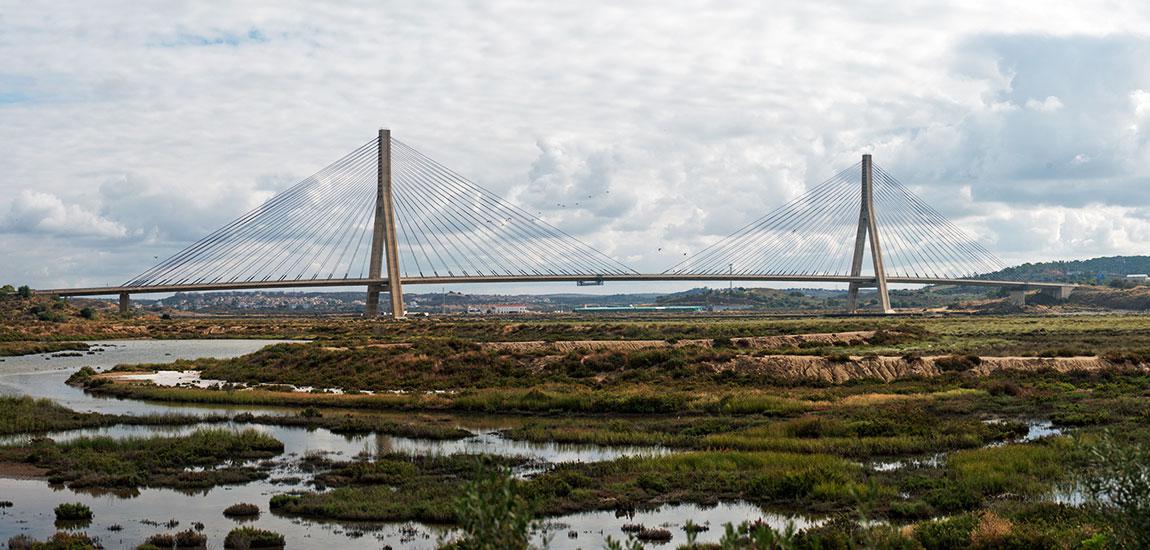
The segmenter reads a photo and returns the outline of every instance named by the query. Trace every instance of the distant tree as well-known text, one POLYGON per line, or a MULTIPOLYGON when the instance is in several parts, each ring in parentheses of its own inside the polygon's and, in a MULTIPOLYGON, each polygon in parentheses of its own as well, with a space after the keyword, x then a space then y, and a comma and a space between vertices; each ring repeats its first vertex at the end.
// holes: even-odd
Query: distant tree
POLYGON ((1137 286, 1136 282, 1132 280, 1115 278, 1109 281, 1108 286, 1112 288, 1121 289, 1131 289, 1137 286))
POLYGON ((86 319, 94 319, 96 315, 96 311, 90 307, 85 307, 80 310, 80 316, 86 319))
POLYGON ((0 287, 0 295, 8 295, 16 293, 16 288, 9 284, 7 284, 0 287))
POLYGON ((31 298, 32 294, 31 288, 27 285, 23 285, 19 287, 17 291, 20 297, 25 298, 31 298))

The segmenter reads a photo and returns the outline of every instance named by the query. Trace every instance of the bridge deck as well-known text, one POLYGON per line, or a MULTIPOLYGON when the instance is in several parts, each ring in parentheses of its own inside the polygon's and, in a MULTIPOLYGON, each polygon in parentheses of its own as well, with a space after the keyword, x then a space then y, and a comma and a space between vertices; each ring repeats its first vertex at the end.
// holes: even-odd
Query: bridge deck
MULTIPOLYGON (((472 276, 468 277, 407 277, 401 279, 403 285, 481 283, 571 282, 599 280, 606 282, 639 281, 688 281, 705 282, 709 281, 770 282, 855 283, 872 286, 875 282, 874 277, 788 275, 682 275, 660 274, 627 274, 621 275, 472 276)), ((64 296, 94 296, 128 294, 146 294, 230 290, 247 290, 289 288, 354 287, 370 285, 387 285, 387 278, 360 278, 356 279, 327 279, 158 285, 130 287, 101 287, 36 290, 37 294, 64 296)), ((986 280, 976 279, 945 279, 921 277, 887 277, 888 284, 912 284, 998 287, 1019 290, 1073 287, 1078 285, 1060 283, 986 280)))

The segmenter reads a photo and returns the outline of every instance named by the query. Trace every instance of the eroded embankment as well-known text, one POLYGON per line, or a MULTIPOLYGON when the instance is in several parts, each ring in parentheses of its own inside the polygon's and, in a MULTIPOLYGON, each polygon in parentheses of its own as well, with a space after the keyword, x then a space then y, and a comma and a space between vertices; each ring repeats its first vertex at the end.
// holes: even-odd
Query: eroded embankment
MULTIPOLYGON (((757 356, 741 355, 729 362, 716 365, 719 370, 732 369, 739 371, 770 375, 784 380, 841 383, 862 379, 876 379, 886 381, 918 376, 938 376, 945 371, 937 365, 945 356, 924 357, 913 359, 886 356, 876 357, 852 357, 849 361, 817 356, 777 355, 757 356)), ((1030 357, 981 357, 979 364, 969 369, 971 373, 982 376, 1005 370, 1022 371, 1036 371, 1049 370, 1059 372, 1082 371, 1093 371, 1113 368, 1112 364, 1098 357, 1064 357, 1052 358, 1030 357)))

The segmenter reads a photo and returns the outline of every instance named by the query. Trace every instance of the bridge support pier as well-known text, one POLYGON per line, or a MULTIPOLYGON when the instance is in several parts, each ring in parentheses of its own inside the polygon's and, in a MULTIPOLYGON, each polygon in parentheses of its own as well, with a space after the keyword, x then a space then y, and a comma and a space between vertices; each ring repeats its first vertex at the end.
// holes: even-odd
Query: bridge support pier
POLYGON ((1026 290, 1009 290, 1009 303, 1016 306, 1020 307, 1024 307, 1026 304, 1026 290))
MULTIPOLYGON (((399 263, 399 255, 392 194, 391 146, 390 129, 380 129, 378 139, 377 192, 369 270, 369 277, 374 280, 381 279, 383 263, 386 262, 387 272, 387 284, 390 297, 392 318, 403 319, 405 312, 402 293, 399 263)), ((370 284, 367 290, 367 302, 365 308, 365 317, 374 318, 378 316, 378 306, 382 285, 378 284, 370 284)))
POLYGON ((128 315, 130 312, 130 298, 129 293, 119 293, 119 315, 128 315))
MULTIPOLYGON (((890 303, 873 200, 873 176, 872 155, 864 154, 862 158, 861 191, 861 205, 851 272, 851 277, 859 277, 861 274, 864 251, 869 239, 869 246, 871 254, 880 309, 885 314, 893 313, 890 303)), ((858 309, 858 294, 861 284, 852 282, 848 288, 847 310, 852 313, 858 309)))
POLYGON ((1068 299, 1072 292, 1074 287, 1070 286, 1062 286, 1058 287, 1047 287, 1042 289, 1041 292, 1045 295, 1060 301, 1068 299))

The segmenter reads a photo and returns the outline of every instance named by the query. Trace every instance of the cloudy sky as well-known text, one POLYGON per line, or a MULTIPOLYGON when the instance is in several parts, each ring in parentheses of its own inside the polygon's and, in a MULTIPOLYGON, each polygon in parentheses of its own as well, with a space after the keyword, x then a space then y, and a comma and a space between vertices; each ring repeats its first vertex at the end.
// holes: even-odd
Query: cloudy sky
POLYGON ((845 2, 486 2, 152 1, 83 0, 46 3, 0 1, 0 280, 42 287, 119 284, 362 144, 382 125, 421 151, 641 271, 663 271, 685 252, 701 249, 868 153, 1008 263, 1150 252, 1150 9, 1144 2, 845 2))

